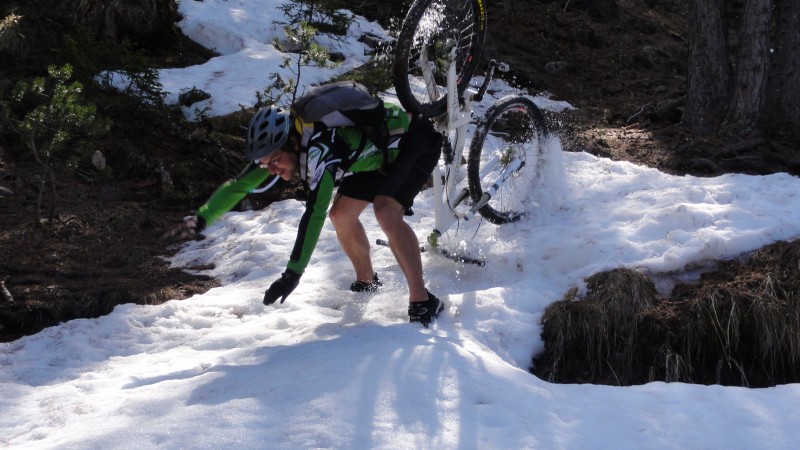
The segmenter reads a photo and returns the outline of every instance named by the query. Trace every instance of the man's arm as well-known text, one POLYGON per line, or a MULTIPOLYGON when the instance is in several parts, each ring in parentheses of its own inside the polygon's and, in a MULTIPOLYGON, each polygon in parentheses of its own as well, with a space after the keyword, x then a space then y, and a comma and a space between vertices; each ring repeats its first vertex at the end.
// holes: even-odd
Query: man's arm
POLYGON ((197 239, 200 232, 230 210, 252 190, 258 186, 269 177, 268 171, 251 163, 245 169, 240 176, 233 180, 229 180, 216 190, 205 204, 201 206, 195 216, 186 217, 181 224, 163 234, 161 240, 173 243, 191 239, 197 239))
POLYGON ((327 210, 332 194, 334 184, 333 176, 326 170, 313 190, 311 191, 306 205, 306 209, 301 219, 293 250, 286 270, 282 273, 281 278, 272 283, 265 293, 263 303, 268 306, 280 298, 282 304, 298 285, 302 274, 307 266, 318 240, 327 214, 327 210))
POLYGON ((302 274, 309 262, 318 240, 327 215, 327 210, 331 201, 334 184, 334 179, 330 172, 326 170, 314 189, 310 191, 306 206, 306 210, 301 218, 296 239, 287 268, 298 274, 302 274))
POLYGON ((334 177, 340 160, 336 158, 330 150, 334 144, 335 130, 331 129, 313 136, 306 155, 306 169, 309 193, 305 210, 301 218, 295 242, 286 270, 282 273, 281 278, 275 281, 265 293, 263 303, 268 306, 280 298, 282 304, 298 285, 301 276, 309 263, 312 254, 316 246, 327 215, 327 211, 331 200, 335 182, 334 177))
POLYGON ((250 163, 240 176, 235 179, 227 181, 215 191, 205 204, 198 209, 197 216, 205 222, 205 226, 210 225, 232 209, 251 191, 256 188, 269 177, 269 172, 252 163, 250 163))

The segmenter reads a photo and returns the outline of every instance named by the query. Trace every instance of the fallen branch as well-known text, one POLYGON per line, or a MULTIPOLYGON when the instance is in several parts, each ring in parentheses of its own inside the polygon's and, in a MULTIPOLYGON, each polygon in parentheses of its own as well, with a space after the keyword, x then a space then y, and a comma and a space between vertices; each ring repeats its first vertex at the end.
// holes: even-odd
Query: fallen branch
POLYGON ((635 114, 629 117, 626 121, 627 124, 629 124, 635 119, 642 114, 643 114, 648 107, 655 105, 656 104, 652 102, 642 106, 639 111, 635 114))

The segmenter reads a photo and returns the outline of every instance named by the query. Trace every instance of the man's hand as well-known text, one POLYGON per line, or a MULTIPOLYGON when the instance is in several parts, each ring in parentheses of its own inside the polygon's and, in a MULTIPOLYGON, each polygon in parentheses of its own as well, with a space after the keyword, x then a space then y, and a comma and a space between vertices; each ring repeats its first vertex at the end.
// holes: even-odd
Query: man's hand
POLYGON ((197 240, 201 239, 200 231, 202 231, 205 227, 205 222, 202 217, 194 216, 189 216, 184 218, 182 223, 171 230, 166 232, 161 236, 161 240, 171 243, 181 242, 187 240, 197 240))
POLYGON ((282 304, 298 285, 301 276, 288 268, 281 276, 281 278, 274 282, 265 293, 263 302, 265 305, 269 305, 275 302, 280 296, 282 304))

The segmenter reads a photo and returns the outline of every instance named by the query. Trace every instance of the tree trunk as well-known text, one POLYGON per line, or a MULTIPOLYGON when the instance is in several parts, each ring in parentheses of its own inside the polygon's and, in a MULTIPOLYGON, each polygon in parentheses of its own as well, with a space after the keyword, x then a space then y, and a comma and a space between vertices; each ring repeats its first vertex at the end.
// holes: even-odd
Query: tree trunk
POLYGON ((800 30, 800 9, 796 0, 777 0, 776 5, 772 52, 772 62, 769 76, 767 98, 767 128, 770 133, 791 140, 800 140, 800 30))
POLYGON ((684 124, 690 131, 700 134, 715 133, 722 122, 729 100, 731 78, 727 54, 727 33, 724 12, 724 0, 691 0, 689 40, 688 91, 684 124))
POLYGON ((739 48, 737 69, 732 98, 723 126, 724 130, 727 134, 736 134, 742 137, 750 137, 761 133, 760 122, 765 109, 766 97, 767 75, 769 71, 769 42, 772 13, 772 0, 747 0, 742 16, 743 23, 739 39, 739 48))

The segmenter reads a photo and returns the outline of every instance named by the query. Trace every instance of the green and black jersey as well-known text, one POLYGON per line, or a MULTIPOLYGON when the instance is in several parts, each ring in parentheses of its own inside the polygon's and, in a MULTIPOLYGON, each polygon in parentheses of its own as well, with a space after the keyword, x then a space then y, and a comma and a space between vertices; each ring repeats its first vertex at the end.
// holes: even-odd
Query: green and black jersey
MULTIPOLYGON (((301 151, 299 162, 300 175, 307 190, 306 208, 300 222, 296 239, 287 268, 301 275, 307 266, 318 240, 327 215, 334 188, 347 176, 354 173, 378 170, 384 166, 384 158, 388 157, 388 162, 394 162, 398 153, 398 139, 394 139, 386 152, 373 144, 359 128, 351 127, 327 128, 319 127, 310 138, 307 148, 301 151)), ((246 195, 272 179, 267 170, 251 163, 240 176, 223 184, 198 211, 197 215, 209 226, 237 205, 246 195)), ((386 121, 390 136, 399 136, 409 130, 410 117, 398 106, 386 102, 386 121)))

